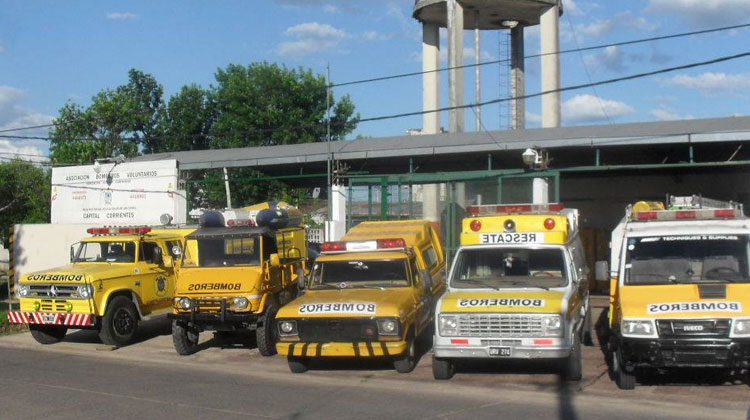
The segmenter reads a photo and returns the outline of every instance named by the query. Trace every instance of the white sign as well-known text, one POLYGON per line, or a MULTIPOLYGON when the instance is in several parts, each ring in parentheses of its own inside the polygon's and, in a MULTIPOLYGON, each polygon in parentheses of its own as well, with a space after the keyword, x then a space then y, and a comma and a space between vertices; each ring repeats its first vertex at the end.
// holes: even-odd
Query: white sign
POLYGON ((71 223, 98 225, 160 225, 160 215, 167 213, 171 215, 174 223, 185 223, 186 191, 177 191, 178 172, 176 159, 163 161, 137 162, 52 168, 51 207, 51 220, 52 224, 71 223))
POLYGON ((376 303, 319 303, 317 304, 304 304, 299 306, 299 314, 316 314, 337 313, 360 314, 374 314, 376 310, 376 303))
POLYGON ((540 308, 545 306, 545 299, 512 298, 498 298, 494 299, 458 299, 458 307, 486 307, 495 306, 518 307, 529 307, 540 308))
POLYGON ((512 233, 481 233, 479 244, 503 244, 507 243, 511 244, 526 243, 544 243, 545 236, 543 232, 529 232, 523 233, 516 232, 512 233))
POLYGON ((738 302, 730 302, 723 301, 719 302, 685 302, 663 303, 648 304, 648 313, 653 314, 677 312, 742 312, 742 305, 738 302))

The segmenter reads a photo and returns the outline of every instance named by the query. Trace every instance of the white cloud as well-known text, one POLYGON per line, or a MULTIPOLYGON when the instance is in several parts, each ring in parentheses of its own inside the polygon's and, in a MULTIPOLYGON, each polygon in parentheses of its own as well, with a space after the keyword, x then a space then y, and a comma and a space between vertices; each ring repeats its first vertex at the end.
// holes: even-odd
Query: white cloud
POLYGON ((374 30, 365 31, 362 35, 362 38, 367 41, 381 41, 394 39, 395 35, 391 33, 384 33, 374 30))
POLYGON ((137 14, 129 12, 111 12, 106 15, 107 19, 116 20, 131 20, 136 19, 139 17, 137 14))
MULTIPOLYGON (((22 106, 21 102, 27 97, 26 91, 9 86, 0 86, 0 131, 25 127, 43 125, 51 123, 53 117, 35 111, 22 106)), ((40 140, 0 138, 0 157, 15 157, 7 153, 19 154, 21 158, 28 159, 33 157, 22 155, 43 155, 43 150, 47 151, 47 142, 40 140)), ((49 128, 35 129, 0 133, 4 135, 15 135, 27 137, 47 137, 49 128)))
POLYGON ((677 75, 667 80, 668 84, 682 88, 697 90, 706 95, 710 95, 722 93, 737 92, 743 90, 750 90, 750 73, 728 74, 721 72, 705 72, 697 76, 687 75, 677 75))
POLYGON ((605 121, 619 117, 632 114, 635 112, 634 108, 622 102, 610 100, 587 94, 581 94, 563 102, 561 106, 561 111, 562 117, 566 124, 591 123, 605 121))
POLYGON ((695 117, 691 115, 682 116, 676 113, 672 110, 668 108, 664 107, 659 108, 649 111, 650 115, 657 120, 661 121, 676 120, 694 119, 695 117))
POLYGON ((646 10, 650 12, 662 14, 673 14, 683 21, 695 27, 712 27, 736 23, 744 23, 750 13, 750 1, 746 0, 650 0, 646 10))
POLYGON ((604 49, 602 53, 598 54, 588 54, 584 56, 584 64, 593 72, 611 71, 620 72, 626 70, 625 57, 621 50, 615 46, 609 46, 604 49))
MULTIPOLYGON (((575 30, 579 42, 586 38, 598 38, 608 34, 617 30, 626 29, 632 29, 644 32, 652 32, 658 29, 658 25, 651 23, 643 17, 634 15, 631 11, 626 11, 611 18, 599 19, 587 24, 576 25, 575 30)), ((561 37, 566 40, 573 35, 566 32, 561 33, 561 37)))
POLYGON ((285 35, 298 39, 294 41, 288 41, 280 43, 277 48, 277 54, 281 56, 301 56, 312 53, 316 53, 338 49, 342 40, 351 37, 344 31, 327 24, 322 24, 315 22, 309 22, 290 27, 285 30, 285 35))
POLYGON ((338 13, 339 11, 339 10, 336 6, 329 4, 327 4, 323 6, 323 8, 324 12, 332 14, 338 13))

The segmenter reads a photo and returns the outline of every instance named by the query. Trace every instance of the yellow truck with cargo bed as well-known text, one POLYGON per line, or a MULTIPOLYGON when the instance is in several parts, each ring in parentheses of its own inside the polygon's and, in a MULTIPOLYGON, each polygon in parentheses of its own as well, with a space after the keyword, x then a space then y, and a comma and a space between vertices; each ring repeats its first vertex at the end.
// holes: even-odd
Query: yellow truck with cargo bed
POLYGON ((275 344, 278 339, 275 319, 278 309, 297 295, 299 283, 304 281, 308 258, 305 232, 300 211, 288 204, 271 201, 227 212, 208 211, 201 216, 201 227, 186 237, 185 251, 179 267, 172 315, 172 333, 175 350, 182 355, 193 354, 198 348, 199 334, 204 331, 215 331, 226 335, 245 330, 255 330, 258 350, 264 357, 276 354, 275 344))
POLYGON ((430 335, 435 302, 445 288, 444 276, 445 256, 437 233, 427 220, 393 221, 363 222, 353 227, 340 241, 323 243, 321 255, 316 259, 304 294, 281 309, 277 315, 277 323, 280 340, 277 345, 278 352, 287 357, 290 370, 296 374, 306 371, 311 359, 336 357, 365 358, 379 357, 392 359, 396 370, 403 373, 410 372, 416 364, 416 347, 419 336, 430 335))
POLYGON ((103 343, 120 347, 130 343, 135 334, 138 322, 145 317, 170 310, 174 294, 174 269, 173 250, 181 247, 185 236, 193 230, 184 228, 153 229, 149 227, 104 227, 87 229, 92 236, 81 240, 76 249, 71 246, 71 261, 69 265, 23 275, 16 288, 21 310, 8 313, 9 322, 28 325, 32 335, 41 344, 52 344, 62 340, 68 329, 96 329, 103 343))
POLYGON ((588 274, 583 247, 578 232, 578 211, 566 209, 559 203, 546 204, 490 205, 469 206, 466 211, 471 215, 463 220, 459 247, 450 271, 448 289, 437 304, 433 356, 433 374, 436 379, 449 379, 454 375, 457 361, 469 359, 502 359, 508 362, 524 360, 557 360, 564 377, 569 380, 579 380, 582 375, 580 343, 591 344, 591 319, 588 289, 588 274))

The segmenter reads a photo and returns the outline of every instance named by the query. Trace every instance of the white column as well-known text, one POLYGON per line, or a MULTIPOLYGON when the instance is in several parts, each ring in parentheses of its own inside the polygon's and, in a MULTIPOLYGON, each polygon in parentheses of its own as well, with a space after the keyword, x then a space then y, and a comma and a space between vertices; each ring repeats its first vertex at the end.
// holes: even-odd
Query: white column
MULTIPOLYGON (((439 26, 435 24, 423 23, 423 42, 422 46, 423 72, 423 110, 427 111, 440 108, 440 92, 439 73, 435 70, 439 69, 439 53, 440 49, 439 32, 439 26)), ((422 190, 423 218, 435 222, 440 222, 440 203, 437 184, 424 184, 422 190)), ((440 132, 440 114, 436 112, 423 114, 423 122, 422 133, 427 134, 436 134, 440 132)))
POLYGON ((511 96, 518 99, 513 99, 511 103, 511 129, 525 129, 525 99, 521 98, 525 95, 525 89, 524 36, 523 26, 518 25, 510 29, 511 35, 511 96))
MULTIPOLYGON (((553 6, 543 13, 540 20, 541 54, 541 77, 542 75, 541 85, 542 91, 548 91, 560 89, 559 45, 559 35, 558 30, 559 6, 553 6)), ((560 126, 560 92, 555 92, 546 94, 542 96, 542 125, 544 128, 560 126)))
POLYGON ((478 105, 481 101, 481 93, 480 86, 481 88, 480 67, 480 40, 479 17, 479 11, 477 10, 474 15, 475 26, 474 41, 475 74, 475 101, 476 105, 474 110, 475 114, 475 131, 479 132, 482 131, 481 118, 481 107, 478 105))
POLYGON ((548 182, 546 178, 533 178, 532 191, 532 202, 537 204, 542 203, 547 203, 549 200, 549 193, 548 191, 549 187, 548 182))
POLYGON ((330 198, 331 202, 331 214, 330 221, 326 221, 326 241, 338 241, 346 232, 346 215, 347 193, 347 187, 342 185, 333 185, 331 188, 332 193, 330 198))
MULTIPOLYGON (((452 68, 449 72, 449 106, 460 106, 464 105, 464 72, 463 68, 455 68, 463 65, 463 33, 464 29, 463 12, 463 7, 459 4, 457 0, 446 0, 447 8, 448 57, 448 66, 452 68)), ((454 109, 449 112, 449 132, 453 133, 464 132, 465 109, 454 109)))

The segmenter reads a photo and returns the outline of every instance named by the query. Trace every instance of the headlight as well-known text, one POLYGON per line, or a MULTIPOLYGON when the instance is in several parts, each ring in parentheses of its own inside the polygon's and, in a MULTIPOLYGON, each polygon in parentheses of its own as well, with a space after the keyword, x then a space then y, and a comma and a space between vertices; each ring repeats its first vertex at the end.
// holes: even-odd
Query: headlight
POLYGON ((750 336, 750 319, 740 319, 733 321, 733 327, 731 336, 735 337, 740 336, 750 336))
POLYGON ((399 335, 399 323, 397 319, 378 319, 377 322, 378 330, 378 334, 383 335, 399 335))
POLYGON ((296 321, 290 320, 292 321, 279 321, 278 326, 280 335, 287 336, 294 336, 298 334, 297 329, 297 325, 296 321))
POLYGON ((243 310, 247 308, 249 302, 247 298, 245 297, 236 297, 234 298, 233 299, 233 308, 236 309, 243 310))
POLYGON ((77 286, 76 291, 77 295, 82 298, 88 298, 92 296, 93 292, 93 287, 90 285, 81 285, 77 286))
POLYGON ((561 317, 558 313, 554 315, 546 315, 542 317, 542 328, 544 336, 558 337, 562 337, 562 324, 561 317))
POLYGON ((621 332, 623 336, 636 337, 650 337, 654 338, 658 337, 655 328, 653 320, 621 320, 621 332))
POLYGON ((189 310, 192 306, 192 302, 190 298, 184 297, 182 298, 175 298, 178 302, 179 307, 184 310, 189 310))
POLYGON ((16 289, 16 293, 18 297, 27 297, 29 294, 29 290, 30 292, 29 286, 25 284, 18 284, 16 289))
POLYGON ((457 335, 457 317, 454 315, 440 315, 439 320, 439 332, 441 336, 453 336, 457 335))

